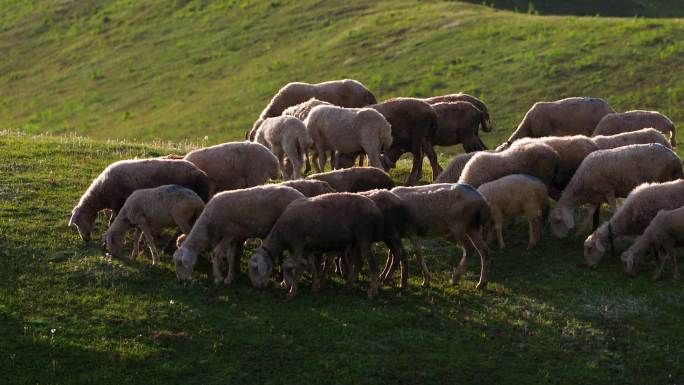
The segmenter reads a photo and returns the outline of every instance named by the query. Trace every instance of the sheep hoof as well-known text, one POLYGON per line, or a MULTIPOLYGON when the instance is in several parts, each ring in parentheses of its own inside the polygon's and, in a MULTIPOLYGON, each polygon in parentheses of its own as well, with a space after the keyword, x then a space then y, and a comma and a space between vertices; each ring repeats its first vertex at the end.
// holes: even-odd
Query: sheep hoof
POLYGON ((289 289, 289 287, 287 283, 283 280, 282 282, 281 280, 280 287, 283 289, 289 289))
POLYGON ((221 278, 218 278, 214 279, 214 283, 217 287, 218 286, 222 283, 223 280, 221 278))
POLYGON ((422 288, 429 288, 430 285, 429 280, 423 280, 422 284, 421 285, 422 288))
POLYGON ((227 277, 223 280, 224 285, 225 284, 226 285, 230 285, 234 279, 234 277, 231 277, 229 276, 227 277))
POLYGON ((479 282, 476 286, 476 287, 478 290, 482 290, 482 291, 486 289, 487 283, 488 282, 479 282))
POLYGON ((453 285, 453 286, 457 285, 460 279, 460 275, 453 275, 451 281, 451 285, 453 285))

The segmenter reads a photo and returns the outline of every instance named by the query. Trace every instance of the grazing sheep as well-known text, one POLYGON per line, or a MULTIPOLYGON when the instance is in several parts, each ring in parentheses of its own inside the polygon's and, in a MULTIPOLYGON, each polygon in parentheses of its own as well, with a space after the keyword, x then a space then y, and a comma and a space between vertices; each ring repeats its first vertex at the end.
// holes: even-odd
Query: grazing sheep
POLYGON ((573 136, 554 136, 538 138, 523 138, 513 143, 511 147, 515 147, 537 142, 548 145, 556 151, 559 157, 559 161, 558 168, 554 176, 552 185, 549 191, 550 196, 555 200, 559 199, 562 192, 570 181, 583 160, 591 153, 599 148, 589 137, 582 135, 577 135, 573 136))
POLYGON ((271 179, 278 179, 278 160, 269 149, 259 143, 241 142, 231 142, 194 150, 187 154, 184 159, 191 162, 206 173, 212 183, 211 196, 218 192, 229 190, 247 188, 260 185, 271 179))
POLYGON ((391 192, 386 190, 373 190, 359 193, 359 194, 372 200, 381 212, 383 217, 383 231, 380 238, 374 239, 376 241, 381 241, 385 243, 388 249, 388 256, 386 265, 380 277, 381 281, 386 282, 391 279, 391 263, 396 257, 400 261, 401 267, 400 289, 408 289, 408 255, 402 243, 402 238, 408 236, 415 226, 411 213, 403 200, 391 192))
POLYGON ((555 236, 562 239, 574 225, 574 209, 580 205, 587 204, 591 206, 589 216, 605 202, 609 203, 613 213, 617 212, 617 205, 616 198, 625 197, 638 185, 648 182, 664 182, 680 178, 683 174, 681 159, 670 149, 659 144, 640 144, 593 152, 584 160, 561 196, 555 208, 550 213, 550 225, 555 236))
POLYGON ((614 240, 619 237, 640 235, 660 210, 670 210, 684 206, 684 180, 679 180, 662 183, 646 183, 639 186, 630 193, 618 210, 609 221, 603 224, 584 241, 584 255, 585 259, 581 266, 590 267, 596 267, 601 260, 607 247, 613 248, 614 240))
MULTIPOLYGON (((289 288, 288 298, 292 298, 297 294, 299 278, 304 268, 308 267, 313 279, 312 291, 320 289, 320 280, 318 274, 318 263, 314 257, 318 253, 350 249, 353 261, 367 259, 369 267, 370 285, 368 292, 369 298, 375 297, 379 286, 377 261, 371 249, 374 239, 381 238, 383 221, 382 213, 371 200, 359 195, 347 193, 333 193, 296 201, 290 204, 284 211, 249 262, 249 274, 253 284, 257 288, 265 287, 272 273, 274 262, 280 260, 284 251, 289 251, 289 257, 282 263, 283 281, 289 288)), ((346 286, 349 290, 354 282, 358 265, 351 262, 346 286)))
POLYGON ((494 126, 491 124, 490 115, 488 109, 486 105, 483 101, 476 97, 468 94, 462 93, 455 94, 451 94, 432 97, 423 100, 432 105, 443 102, 457 102, 462 101, 471 103, 485 115, 485 119, 483 123, 482 128, 484 132, 490 132, 494 126))
POLYGON ((676 129, 672 121, 667 117, 659 112, 655 111, 634 110, 621 113, 612 113, 605 116, 598 123, 593 133, 593 136, 601 135, 606 136, 632 131, 636 131, 645 128, 654 128, 666 136, 670 136, 670 143, 672 147, 676 147, 676 129))
POLYGON ((584 97, 572 97, 551 102, 537 102, 527 112, 516 130, 499 149, 505 149, 513 142, 524 137, 564 136, 579 135, 591 136, 598 122, 606 115, 615 112, 611 106, 603 99, 584 97))
POLYGON ((110 254, 115 257, 119 256, 127 230, 131 227, 136 227, 132 257, 136 258, 139 253, 140 242, 143 235, 146 239, 152 256, 153 265, 159 261, 158 253, 155 244, 155 238, 163 229, 178 227, 183 234, 189 233, 195 221, 201 213, 204 207, 204 202, 195 192, 187 188, 176 185, 165 185, 154 188, 136 190, 129 196, 105 235, 105 241, 106 247, 110 254))
POLYGON ((482 238, 481 231, 482 226, 490 220, 491 215, 489 205, 483 196, 472 186, 460 183, 458 184, 434 184, 425 186, 407 187, 398 187, 390 190, 404 201, 415 221, 415 232, 409 235, 423 274, 423 287, 428 287, 430 279, 430 275, 417 240, 417 236, 446 236, 459 243, 463 249, 463 256, 458 266, 454 268, 451 283, 455 285, 468 267, 469 258, 476 252, 480 255, 481 261, 480 279, 477 288, 484 289, 488 283, 490 266, 490 262, 487 245, 482 238))
MULTIPOLYGON (((395 167, 397 160, 406 152, 411 152, 413 159, 412 169, 406 181, 406 185, 413 185, 419 180, 422 174, 423 154, 423 149, 427 149, 426 153, 430 159, 438 160, 429 139, 434 136, 437 130, 437 115, 431 106, 423 101, 413 98, 396 98, 369 106, 382 114, 391 125, 392 143, 382 156, 382 163, 386 171, 395 167)), ((433 174, 433 179, 437 176, 438 172, 433 174)), ((341 167, 349 166, 340 163, 341 167)))
POLYGON ((394 182, 386 172, 373 167, 354 167, 352 168, 344 169, 310 175, 304 180, 319 180, 327 182, 336 192, 358 192, 379 189, 390 189, 395 186, 394 182))
POLYGON ((548 194, 546 186, 537 178, 523 174, 513 174, 481 185, 478 190, 484 197, 489 204, 493 223, 500 249, 503 250, 505 246, 502 233, 504 219, 515 218, 518 214, 523 213, 529 224, 529 233, 528 250, 534 248, 542 236, 544 214, 548 206, 548 194))
POLYGON ((457 183, 468 161, 479 152, 469 152, 471 153, 460 154, 455 156, 451 161, 447 167, 437 178, 434 183, 457 183))
POLYGON ((207 247, 213 247, 212 258, 214 284, 224 283, 229 284, 235 278, 243 243, 249 238, 264 238, 283 211, 291 202, 304 197, 301 193, 291 187, 276 185, 265 185, 250 188, 218 193, 208 202, 204 210, 187 236, 174 254, 174 262, 178 279, 183 280, 190 279, 199 254, 207 247), (223 257, 227 261, 228 273, 224 280, 218 264, 223 257))
POLYGON ((301 193, 306 197, 312 197, 328 193, 336 192, 330 185, 330 184, 324 181, 312 179, 307 179, 301 180, 288 181, 280 183, 280 185, 291 187, 297 190, 301 193))
POLYGON ((306 119, 313 108, 319 105, 331 105, 333 104, 312 97, 312 98, 302 103, 289 107, 282 112, 282 116, 292 116, 302 121, 306 119))
POLYGON ((623 253, 621 259, 623 263, 625 273, 632 276, 636 276, 636 266, 641 257, 647 254, 652 250, 656 252, 659 263, 652 277, 653 280, 658 280, 662 275, 664 263, 666 259, 671 257, 673 261, 673 279, 679 279, 679 275, 675 248, 684 245, 684 207, 672 210, 660 210, 650 223, 641 236, 637 238, 633 245, 623 253))
POLYGON ((660 132, 652 128, 644 129, 607 136, 595 136, 591 138, 596 145, 601 149, 610 149, 629 145, 638 144, 658 143, 668 148, 673 148, 665 136, 660 132))
POLYGON ((392 146, 392 133, 390 125, 381 113, 371 108, 346 108, 324 105, 313 108, 305 122, 309 136, 313 139, 315 149, 318 156, 318 168, 315 162, 314 167, 318 173, 325 169, 326 159, 326 151, 344 153, 342 154, 364 152, 368 155, 370 165, 377 168, 382 168, 381 153, 392 146))
POLYGON ((518 146, 499 152, 479 152, 467 163, 459 179, 459 183, 468 183, 476 188, 485 183, 512 174, 527 174, 539 178, 549 188, 559 166, 560 159, 558 153, 549 145, 542 143, 530 143, 525 145, 518 146))
POLYGON ((246 138, 253 142, 256 131, 264 120, 269 117, 279 116, 288 107, 293 106, 314 98, 331 103, 337 106, 351 108, 358 108, 378 103, 376 97, 362 84, 356 80, 346 79, 313 84, 299 82, 289 83, 281 88, 261 114, 246 137, 246 138))
POLYGON ((187 161, 175 159, 157 159, 124 160, 113 163, 103 170, 97 178, 95 178, 72 211, 69 226, 75 226, 83 240, 87 242, 91 239, 91 234, 98 211, 107 209, 112 210, 110 224, 127 199, 135 190, 154 187, 169 184, 174 184, 189 188, 197 193, 205 201, 209 198, 210 182, 206 174, 193 164, 187 161))
POLYGON ((449 146, 462 143, 464 150, 467 152, 486 150, 487 148, 478 136, 478 128, 480 124, 485 125, 486 117, 484 113, 478 109, 471 103, 462 101, 458 102, 438 103, 432 106, 436 113, 438 118, 438 128, 436 133, 431 139, 431 144, 441 146, 449 146))
POLYGON ((302 121, 294 117, 288 116, 280 116, 265 119, 259 128, 256 135, 256 141, 270 149, 274 153, 278 160, 284 180, 296 179, 300 179, 304 157, 307 157, 308 163, 308 150, 312 143, 311 139, 307 133, 306 127, 302 121), (286 155, 288 163, 284 163, 286 155))

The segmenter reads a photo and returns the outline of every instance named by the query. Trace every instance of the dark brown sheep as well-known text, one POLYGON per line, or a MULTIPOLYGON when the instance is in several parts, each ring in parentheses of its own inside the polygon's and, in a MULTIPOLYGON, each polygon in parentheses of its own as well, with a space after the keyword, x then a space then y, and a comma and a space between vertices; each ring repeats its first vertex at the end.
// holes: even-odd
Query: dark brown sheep
MULTIPOLYGON (((250 277, 256 286, 261 287, 272 274, 274 262, 280 260, 284 251, 288 250, 289 256, 282 264, 283 281, 289 288, 288 298, 293 298, 297 293, 298 281, 305 267, 311 272, 313 281, 312 290, 318 290, 320 285, 318 261, 315 256, 321 253, 350 249, 353 261, 367 260, 369 265, 370 286, 367 294, 371 299, 377 292, 379 284, 377 261, 371 249, 374 239, 381 238, 383 223, 382 213, 370 199, 356 194, 344 193, 332 193, 312 198, 302 199, 293 202, 286 208, 261 246, 250 259, 249 266, 250 277)), ((346 288, 350 289, 356 279, 358 263, 351 263, 346 288)))
POLYGON ((358 192, 376 189, 390 189, 394 187, 394 183, 389 175, 383 171, 373 167, 352 167, 354 168, 343 169, 327 172, 315 174, 308 176, 305 180, 319 180, 327 182, 336 192, 358 192))
POLYGON ((111 222, 124 204, 126 200, 135 190, 173 184, 185 187, 194 191, 206 202, 209 195, 210 181, 206 174, 189 161, 174 159, 155 158, 157 159, 124 160, 113 163, 100 173, 80 199, 79 203, 74 208, 68 225, 76 227, 82 239, 86 242, 90 240, 97 213, 102 210, 112 210, 111 222))
POLYGON ((489 132, 492 130, 493 126, 491 122, 489 111, 485 103, 480 99, 474 96, 468 94, 462 93, 455 94, 451 94, 432 97, 423 100, 432 105, 439 103, 446 102, 457 102, 462 101, 471 103, 485 115, 485 119, 482 126, 482 130, 485 132, 489 132))
POLYGON ((358 108, 377 103, 375 96, 362 84, 355 80, 346 79, 342 80, 334 80, 316 84, 312 84, 300 82, 289 83, 281 88, 261 114, 246 137, 250 142, 254 140, 256 131, 264 119, 281 115, 284 110, 288 107, 293 106, 313 98, 328 102, 341 107, 354 108, 358 108))

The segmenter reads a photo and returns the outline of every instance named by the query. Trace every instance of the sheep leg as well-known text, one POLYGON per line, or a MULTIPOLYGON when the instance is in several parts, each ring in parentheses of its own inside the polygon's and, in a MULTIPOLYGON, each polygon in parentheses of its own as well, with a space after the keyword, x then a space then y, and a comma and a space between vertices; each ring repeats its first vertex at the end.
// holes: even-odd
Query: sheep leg
POLYGON ((433 147, 428 138, 423 140, 422 149, 425 154, 428 158, 432 169, 432 182, 437 178, 437 176, 443 172, 443 170, 439 164, 436 154, 433 147))
POLYGON ((388 250, 386 262, 384 267, 383 270, 380 275, 380 279, 383 284, 388 284, 389 282, 388 281, 390 269, 393 263, 394 258, 395 258, 393 253, 392 253, 392 249, 388 250))
POLYGON ((140 252, 140 246, 142 241, 143 241, 142 237, 143 237, 142 231, 138 228, 136 228, 136 229, 133 236, 133 249, 131 254, 131 258, 135 260, 139 256, 140 252))
POLYGON ((308 151, 304 151, 305 161, 305 169, 304 173, 307 174, 311 171, 311 164, 310 157, 308 151))
POLYGON ((383 170, 383 168, 380 157, 379 144, 376 148, 376 146, 364 146, 364 150, 368 156, 368 159, 370 166, 383 170))
POLYGON ((359 270, 359 264, 354 262, 360 258, 360 251, 357 246, 353 246, 347 255, 347 266, 348 270, 345 283, 344 290, 348 292, 352 290, 355 283, 357 279, 359 270))
POLYGON ((599 208, 595 205, 589 205, 587 208, 586 216, 585 217, 578 227, 577 232, 577 234, 581 234, 588 230, 591 226, 592 218, 594 217, 595 211, 599 208))
POLYGON ((153 265, 159 262, 159 257, 158 252, 156 248, 154 237, 150 227, 145 221, 139 224, 142 231, 151 253, 152 257, 152 263, 153 265))
POLYGON ((491 210, 492 217, 494 222, 494 226, 496 234, 499 247, 500 250, 503 250, 505 246, 502 233, 503 231, 503 215, 500 209, 494 206, 491 210))
POLYGON ((214 285, 219 285, 223 281, 223 277, 220 268, 220 260, 225 258, 226 252, 230 246, 231 240, 226 238, 222 238, 215 246, 212 251, 212 272, 214 280, 214 285))
POLYGON ((678 265, 677 260, 676 251, 673 247, 670 251, 673 263, 673 280, 679 280, 680 276, 679 272, 678 271, 678 265))
POLYGON ((617 211, 617 201, 615 197, 614 193, 609 193, 606 197, 607 200, 609 204, 611 211, 612 214, 614 215, 617 211))
POLYGON ((528 245, 527 249, 530 250, 534 248, 541 238, 541 231, 542 227, 541 222, 542 224, 541 218, 536 216, 532 216, 528 221, 529 231, 529 236, 528 245))
POLYGON ((309 266, 309 271, 311 275, 312 279, 312 289, 311 287, 312 292, 318 292, 321 286, 321 282, 319 274, 319 268, 318 259, 315 254, 311 254, 307 256, 307 262, 309 266))
POLYGON ((301 178, 302 165, 302 161, 301 156, 299 149, 299 144, 296 139, 292 141, 286 141, 283 149, 287 156, 288 162, 286 166, 288 174, 288 179, 297 179, 301 178))
POLYGON ((319 159, 318 152, 317 150, 314 150, 311 155, 311 163, 313 166, 315 174, 316 173, 320 173, 321 171, 319 163, 319 159))
POLYGON ((325 170, 325 166, 327 162, 327 156, 326 152, 321 149, 319 149, 319 155, 318 153, 319 161, 319 170, 321 170, 316 172, 322 172, 325 170))
POLYGON ((416 255, 416 258, 420 266, 423 277, 423 281, 421 285, 424 289, 428 287, 431 279, 431 275, 425 262, 417 236, 410 236, 410 240, 413 248, 416 255))
POLYGON ((365 156, 362 152, 360 155, 359 153, 359 161, 358 165, 359 167, 363 167, 365 162, 365 156))
POLYGON ((411 151, 413 159, 412 165, 412 169, 406 182, 406 186, 414 185, 420 178, 422 174, 423 155, 419 144, 417 144, 412 146, 412 150, 411 151))
POLYGON ((241 245, 245 241, 240 241, 236 242, 232 242, 228 247, 227 252, 225 255, 226 261, 228 268, 228 273, 223 282, 224 284, 228 285, 232 283, 236 276, 239 265, 240 256, 241 252, 241 245))
POLYGON ((405 290, 408 288, 408 258, 407 253, 403 246, 401 242, 401 238, 397 237, 393 237, 388 244, 388 248, 392 251, 392 254, 399 257, 400 265, 400 270, 401 274, 400 279, 400 289, 405 290))
POLYGON ((481 228, 478 226, 469 229, 466 233, 466 237, 472 249, 468 252, 476 251, 480 255, 481 263, 480 279, 476 287, 481 290, 485 289, 488 283, 491 264, 491 259, 489 258, 487 245, 483 241, 481 233, 481 228))
POLYGON ((284 157, 284 154, 280 148, 275 148, 274 150, 274 154, 275 154, 278 160, 279 168, 281 172, 282 178, 287 181, 287 174, 284 157))
POLYGON ((368 298, 371 299, 377 295, 379 286, 378 267, 377 259, 375 255, 372 251, 372 242, 367 240, 361 242, 360 247, 362 258, 368 261, 370 282, 368 292, 368 298))
POLYGON ((656 268, 651 278, 653 282, 654 281, 661 279, 664 268, 664 264, 668 257, 668 253, 664 250, 658 250, 657 252, 656 250, 656 255, 657 263, 656 268))

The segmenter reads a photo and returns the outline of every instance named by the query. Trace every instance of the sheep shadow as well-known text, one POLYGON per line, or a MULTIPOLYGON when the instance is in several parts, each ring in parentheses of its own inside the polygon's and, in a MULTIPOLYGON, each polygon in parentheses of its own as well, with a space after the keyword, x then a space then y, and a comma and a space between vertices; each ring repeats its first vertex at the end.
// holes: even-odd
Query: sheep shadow
POLYGON ((679 0, 654 0, 646 2, 639 0, 607 0, 603 1, 585 0, 568 1, 564 0, 490 0, 485 2, 478 0, 463 0, 477 5, 486 4, 495 8, 524 13, 531 13, 543 15, 605 16, 614 17, 629 17, 672 18, 684 16, 684 8, 679 0))

